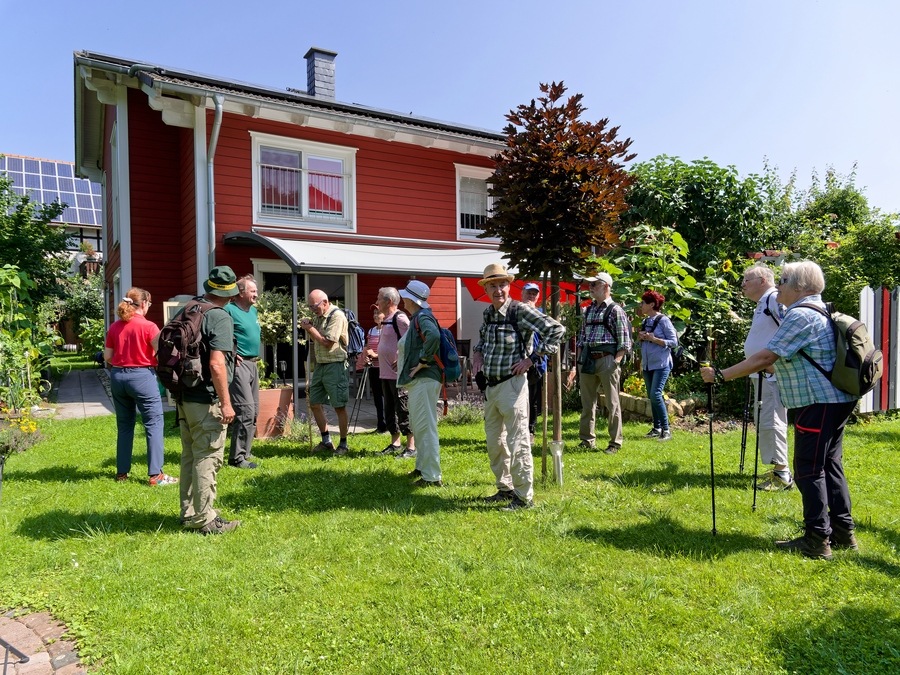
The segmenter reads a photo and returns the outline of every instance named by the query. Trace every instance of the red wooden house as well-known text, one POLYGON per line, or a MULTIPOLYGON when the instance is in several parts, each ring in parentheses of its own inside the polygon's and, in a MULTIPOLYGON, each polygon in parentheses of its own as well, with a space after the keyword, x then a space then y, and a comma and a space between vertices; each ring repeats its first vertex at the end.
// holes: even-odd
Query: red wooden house
MULTIPOLYGON (((490 205, 485 184, 493 169, 492 157, 504 144, 498 133, 335 101, 334 52, 313 48, 307 54, 307 90, 278 90, 85 51, 74 53, 76 169, 81 176, 102 183, 109 308, 133 285, 148 289, 157 301, 198 292, 212 265, 227 264, 239 275, 254 273, 263 289, 296 283, 301 303, 310 289, 319 288, 357 312, 364 327, 372 325, 369 307, 381 286, 403 287, 412 276, 432 286, 431 302, 439 321, 463 339, 476 340, 484 304, 473 302, 460 277, 480 277, 486 264, 500 261, 496 243, 476 238, 490 205)), ((152 306, 150 319, 162 323, 162 302, 152 306)))

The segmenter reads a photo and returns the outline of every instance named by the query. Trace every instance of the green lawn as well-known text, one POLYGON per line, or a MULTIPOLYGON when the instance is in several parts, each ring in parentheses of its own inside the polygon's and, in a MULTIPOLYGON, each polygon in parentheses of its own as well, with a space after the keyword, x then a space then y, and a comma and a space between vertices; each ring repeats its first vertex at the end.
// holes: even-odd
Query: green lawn
MULTIPOLYGON (((48 609, 75 629, 84 657, 97 660, 103 673, 693 673, 887 673, 900 671, 900 518, 897 472, 900 420, 853 427, 847 433, 845 453, 861 552, 836 552, 832 563, 776 552, 771 541, 795 533, 801 513, 798 493, 759 494, 758 511, 751 512, 752 446, 745 475, 738 473, 740 430, 716 436, 718 537, 711 537, 708 438, 679 431, 668 445, 640 439, 646 426, 627 425, 625 448, 618 456, 576 451, 577 419, 566 417, 565 487, 536 484, 536 509, 506 514, 477 500, 494 491, 480 427, 441 427, 445 488, 413 489, 404 475, 413 463, 374 456, 386 443, 384 435, 352 437, 351 454, 343 458, 309 456, 306 446, 258 442, 254 450, 263 465, 256 472, 221 469, 217 504, 228 518, 242 518, 243 526, 231 534, 207 538, 179 531, 176 487, 149 487, 144 479, 145 452, 137 453, 131 482, 114 483, 115 418, 44 423, 45 442, 7 461, 0 504, 0 606, 48 609)), ((179 440, 171 430, 166 439, 166 471, 178 474, 179 440)))

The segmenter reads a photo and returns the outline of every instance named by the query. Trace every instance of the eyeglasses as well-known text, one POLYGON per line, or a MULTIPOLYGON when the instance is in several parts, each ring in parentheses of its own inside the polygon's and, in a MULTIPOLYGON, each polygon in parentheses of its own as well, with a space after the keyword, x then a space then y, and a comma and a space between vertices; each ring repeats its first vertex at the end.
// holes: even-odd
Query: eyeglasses
POLYGON ((314 311, 325 301, 324 297, 323 299, 313 305, 307 305, 309 309, 314 311))
POLYGON ((783 277, 779 280, 778 285, 782 285, 790 283, 790 277, 783 277))
POLYGON ((763 277, 753 277, 749 278, 744 278, 741 285, 744 285, 752 282, 758 279, 760 279, 763 277))

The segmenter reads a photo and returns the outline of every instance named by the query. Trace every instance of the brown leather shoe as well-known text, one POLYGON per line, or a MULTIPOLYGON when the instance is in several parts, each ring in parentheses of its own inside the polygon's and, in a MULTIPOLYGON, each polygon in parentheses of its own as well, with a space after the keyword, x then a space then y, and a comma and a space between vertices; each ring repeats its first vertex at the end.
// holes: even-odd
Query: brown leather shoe
POLYGON ((832 533, 830 537, 830 543, 833 548, 838 549, 859 550, 859 546, 854 534, 854 530, 849 530, 832 523, 832 533))
POLYGON ((809 558, 831 560, 833 556, 828 538, 812 532, 808 532, 802 536, 792 540, 779 540, 774 543, 779 549, 791 552, 798 552, 809 558))

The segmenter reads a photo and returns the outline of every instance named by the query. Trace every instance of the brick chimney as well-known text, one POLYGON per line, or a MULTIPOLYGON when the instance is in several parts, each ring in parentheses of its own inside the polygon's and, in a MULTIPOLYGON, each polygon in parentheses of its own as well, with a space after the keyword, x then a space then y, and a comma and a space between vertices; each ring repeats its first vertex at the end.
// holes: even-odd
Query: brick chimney
POLYGON ((335 85, 334 62, 337 52, 311 47, 305 55, 307 63, 307 94, 315 97, 330 100, 335 100, 335 85))

